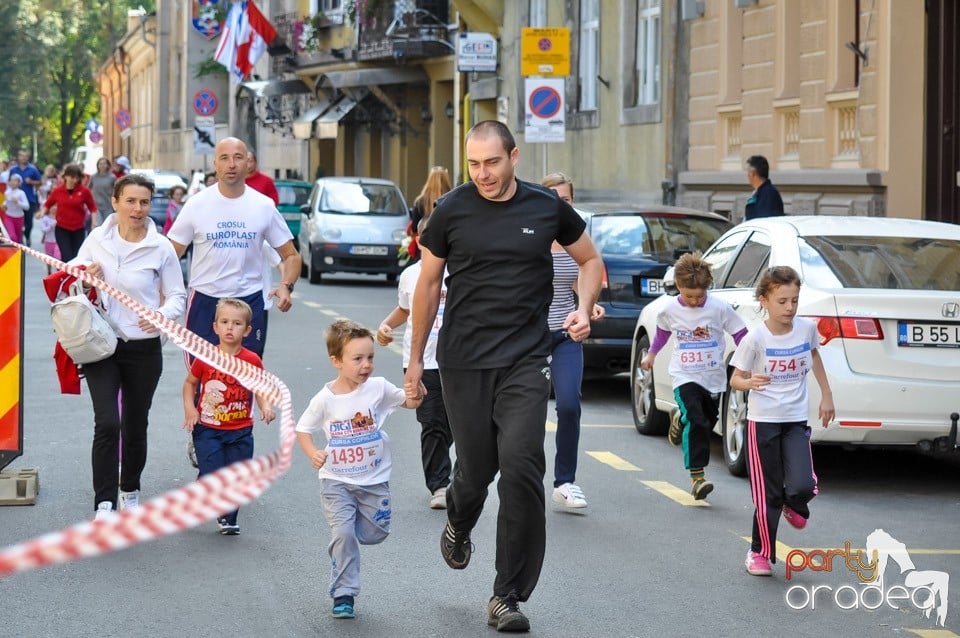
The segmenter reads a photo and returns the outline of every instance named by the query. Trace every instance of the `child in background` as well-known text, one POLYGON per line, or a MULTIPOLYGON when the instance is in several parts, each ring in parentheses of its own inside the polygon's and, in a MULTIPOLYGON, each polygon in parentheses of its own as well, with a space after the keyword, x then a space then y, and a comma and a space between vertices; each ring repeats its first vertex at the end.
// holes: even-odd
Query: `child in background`
MULTIPOLYGON (((452 466, 449 451, 453 441, 442 395, 442 389, 436 354, 438 334, 442 324, 446 286, 441 282, 440 301, 435 322, 428 337, 424 355, 424 371, 422 380, 427 392, 422 404, 416 411, 417 419, 421 425, 421 449, 423 470, 427 488, 430 492, 429 507, 433 509, 446 509, 446 492, 449 485, 452 466)), ((402 362, 404 373, 409 364, 412 335, 412 320, 410 311, 422 264, 418 261, 405 269, 400 277, 398 285, 398 304, 379 326, 377 333, 377 342, 382 346, 388 346, 393 340, 393 330, 402 324, 406 323, 402 347, 402 362)), ((424 217, 419 222, 414 237, 415 241, 426 227, 429 217, 424 217)))
MULTIPOLYGON (((42 235, 42 241, 44 248, 46 254, 59 260, 61 256, 55 235, 56 221, 53 211, 49 210, 40 220, 39 225, 42 235)), ((48 275, 52 273, 52 268, 47 266, 48 275)))
POLYGON ((751 479, 751 493, 755 508, 751 547, 747 553, 745 565, 748 573, 758 576, 771 576, 771 564, 776 560, 776 533, 781 513, 790 525, 798 529, 805 527, 810 515, 808 503, 818 492, 810 445, 809 404, 806 375, 812 370, 821 390, 819 417, 824 428, 835 417, 835 410, 827 377, 818 349, 819 339, 816 324, 808 318, 796 318, 800 286, 800 275, 788 266, 768 268, 756 287, 756 297, 768 316, 740 344, 731 361, 734 371, 729 385, 735 390, 748 392, 747 454, 751 479))
MULTIPOLYGON (((184 428, 191 432, 199 466, 199 475, 203 476, 238 461, 247 460, 253 458, 253 393, 238 382, 235 378, 220 371, 197 358, 193 362, 183 386, 183 398, 185 414, 184 428)), ((216 308, 214 331, 220 339, 218 349, 260 368, 264 367, 259 356, 242 346, 243 339, 251 330, 252 311, 249 305, 238 299, 225 298, 219 301, 216 308)), ((241 532, 237 522, 238 510, 217 519, 221 535, 237 535, 241 532)), ((262 419, 268 423, 274 419, 276 413, 260 397, 256 397, 262 419)))
POLYGON ((713 489, 713 484, 705 479, 705 469, 710 457, 710 436, 719 414, 719 395, 726 389, 727 379, 724 358, 725 343, 724 332, 730 333, 738 345, 747 332, 745 324, 728 302, 706 293, 713 282, 710 266, 699 253, 680 256, 675 266, 675 282, 680 294, 662 309, 657 318, 657 331, 648 353, 641 361, 642 370, 652 369, 656 355, 672 334, 677 341, 669 367, 680 416, 671 423, 668 438, 673 445, 682 445, 685 468, 689 471, 692 483, 691 492, 695 500, 703 500, 713 489))
POLYGON ((371 331, 350 320, 337 320, 326 332, 327 351, 338 375, 315 395, 296 426, 298 442, 319 473, 323 510, 331 529, 331 541, 328 548, 332 563, 332 577, 329 593, 333 600, 332 615, 337 618, 354 618, 354 599, 360 592, 359 565, 359 544, 379 544, 388 536, 391 513, 389 483, 391 460, 388 436, 382 430, 384 419, 398 407, 415 408, 420 407, 425 389, 421 383, 419 398, 407 399, 404 391, 380 377, 373 377, 374 341, 371 331), (315 446, 311 433, 323 431, 328 441, 322 450, 315 446))
POLYGON ((9 236, 12 240, 18 243, 23 243, 24 235, 24 218, 29 209, 29 204, 25 192, 21 189, 22 179, 17 173, 9 177, 5 194, 3 222, 9 236))

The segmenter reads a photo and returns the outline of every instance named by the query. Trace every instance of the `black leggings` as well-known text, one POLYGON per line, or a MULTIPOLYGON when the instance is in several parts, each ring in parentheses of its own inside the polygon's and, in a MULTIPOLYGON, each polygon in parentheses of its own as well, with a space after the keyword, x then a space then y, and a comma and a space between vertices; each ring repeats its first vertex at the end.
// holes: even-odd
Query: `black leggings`
POLYGON ((87 233, 83 228, 75 230, 68 230, 56 225, 55 230, 55 239, 61 254, 61 260, 67 262, 76 257, 87 233))
POLYGON ((810 429, 806 422, 773 423, 748 421, 747 447, 752 498, 756 508, 753 524, 752 551, 768 558, 772 563, 776 563, 776 538, 779 520, 783 507, 788 506, 806 519, 811 515, 808 504, 818 492, 816 476, 814 472, 810 444, 810 429))
POLYGON ((94 506, 103 501, 111 502, 116 507, 118 488, 124 491, 140 490, 140 477, 146 463, 148 414, 162 370, 162 353, 160 337, 141 340, 118 341, 116 353, 101 362, 85 364, 83 368, 93 403, 95 420, 92 453, 93 485, 95 493, 94 506), (118 479, 117 467, 121 451, 123 456, 118 479), (122 451, 119 443, 122 434, 122 451))

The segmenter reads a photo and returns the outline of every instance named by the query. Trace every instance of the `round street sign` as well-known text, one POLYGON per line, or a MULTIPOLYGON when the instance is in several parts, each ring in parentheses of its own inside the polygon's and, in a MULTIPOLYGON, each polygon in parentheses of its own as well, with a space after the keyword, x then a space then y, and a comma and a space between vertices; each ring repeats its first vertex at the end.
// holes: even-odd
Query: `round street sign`
POLYGON ((530 93, 529 102, 529 107, 532 114, 541 119, 549 119, 555 116, 559 112, 562 102, 561 97, 557 91, 551 86, 539 86, 530 93))
POLYGON ((538 42, 538 48, 542 51, 549 51, 552 47, 552 42, 549 38, 543 37, 538 42))
POLYGON ((213 92, 206 89, 202 89, 195 94, 193 101, 193 108, 196 114, 202 116, 206 116, 213 115, 216 111, 218 107, 218 100, 216 96, 213 92))
POLYGON ((92 143, 97 144, 102 141, 102 135, 99 131, 94 131, 89 134, 89 138, 92 143))
POLYGON ((131 126, 132 118, 130 111, 124 108, 120 108, 117 112, 115 119, 116 124, 121 131, 125 130, 131 126))

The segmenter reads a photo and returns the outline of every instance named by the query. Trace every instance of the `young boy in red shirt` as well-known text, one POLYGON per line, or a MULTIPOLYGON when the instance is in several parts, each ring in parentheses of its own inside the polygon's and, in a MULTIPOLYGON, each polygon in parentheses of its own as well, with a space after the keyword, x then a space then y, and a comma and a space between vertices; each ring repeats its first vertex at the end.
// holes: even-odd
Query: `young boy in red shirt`
MULTIPOLYGON (((200 477, 238 461, 247 460, 253 458, 253 393, 231 376, 220 371, 199 359, 195 359, 183 385, 183 398, 185 414, 184 427, 192 434, 198 462, 200 477)), ((243 338, 251 331, 252 309, 242 300, 227 298, 218 301, 213 328, 220 340, 218 347, 222 352, 232 355, 259 368, 263 367, 260 357, 242 346, 243 338)), ((240 531, 237 521, 238 509, 218 519, 221 535, 238 535, 240 531)), ((275 412, 260 397, 256 397, 262 419, 268 423, 275 418, 275 412)))

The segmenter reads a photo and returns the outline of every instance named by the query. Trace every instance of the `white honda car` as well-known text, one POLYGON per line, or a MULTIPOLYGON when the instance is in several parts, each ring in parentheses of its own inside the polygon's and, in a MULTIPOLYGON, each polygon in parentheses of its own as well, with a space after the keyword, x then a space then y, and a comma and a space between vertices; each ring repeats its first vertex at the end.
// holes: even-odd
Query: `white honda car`
MULTIPOLYGON (((790 216, 747 221, 726 232, 703 254, 713 269, 714 284, 710 294, 728 301, 751 329, 764 318, 753 293, 760 274, 769 266, 790 265, 800 273, 802 281, 798 314, 816 320, 820 337, 820 350, 834 397, 837 418, 825 429, 816 422, 820 397, 817 383, 809 383, 811 439, 814 443, 874 446, 912 446, 943 451, 952 446, 951 427, 960 409, 960 226, 935 222, 891 218, 790 216)), ((653 371, 644 372, 639 365, 656 330, 656 314, 671 299, 664 295, 642 310, 634 333, 631 360, 631 391, 635 425, 642 434, 664 434, 676 409, 668 368, 674 340, 657 355, 653 371)), ((721 414, 715 431, 722 435, 725 460, 732 474, 746 474, 745 438, 746 398, 743 392, 728 391, 721 397, 721 414)), ((735 347, 728 335, 727 361, 735 347)), ((667 287, 672 279, 672 268, 664 277, 667 287)))

